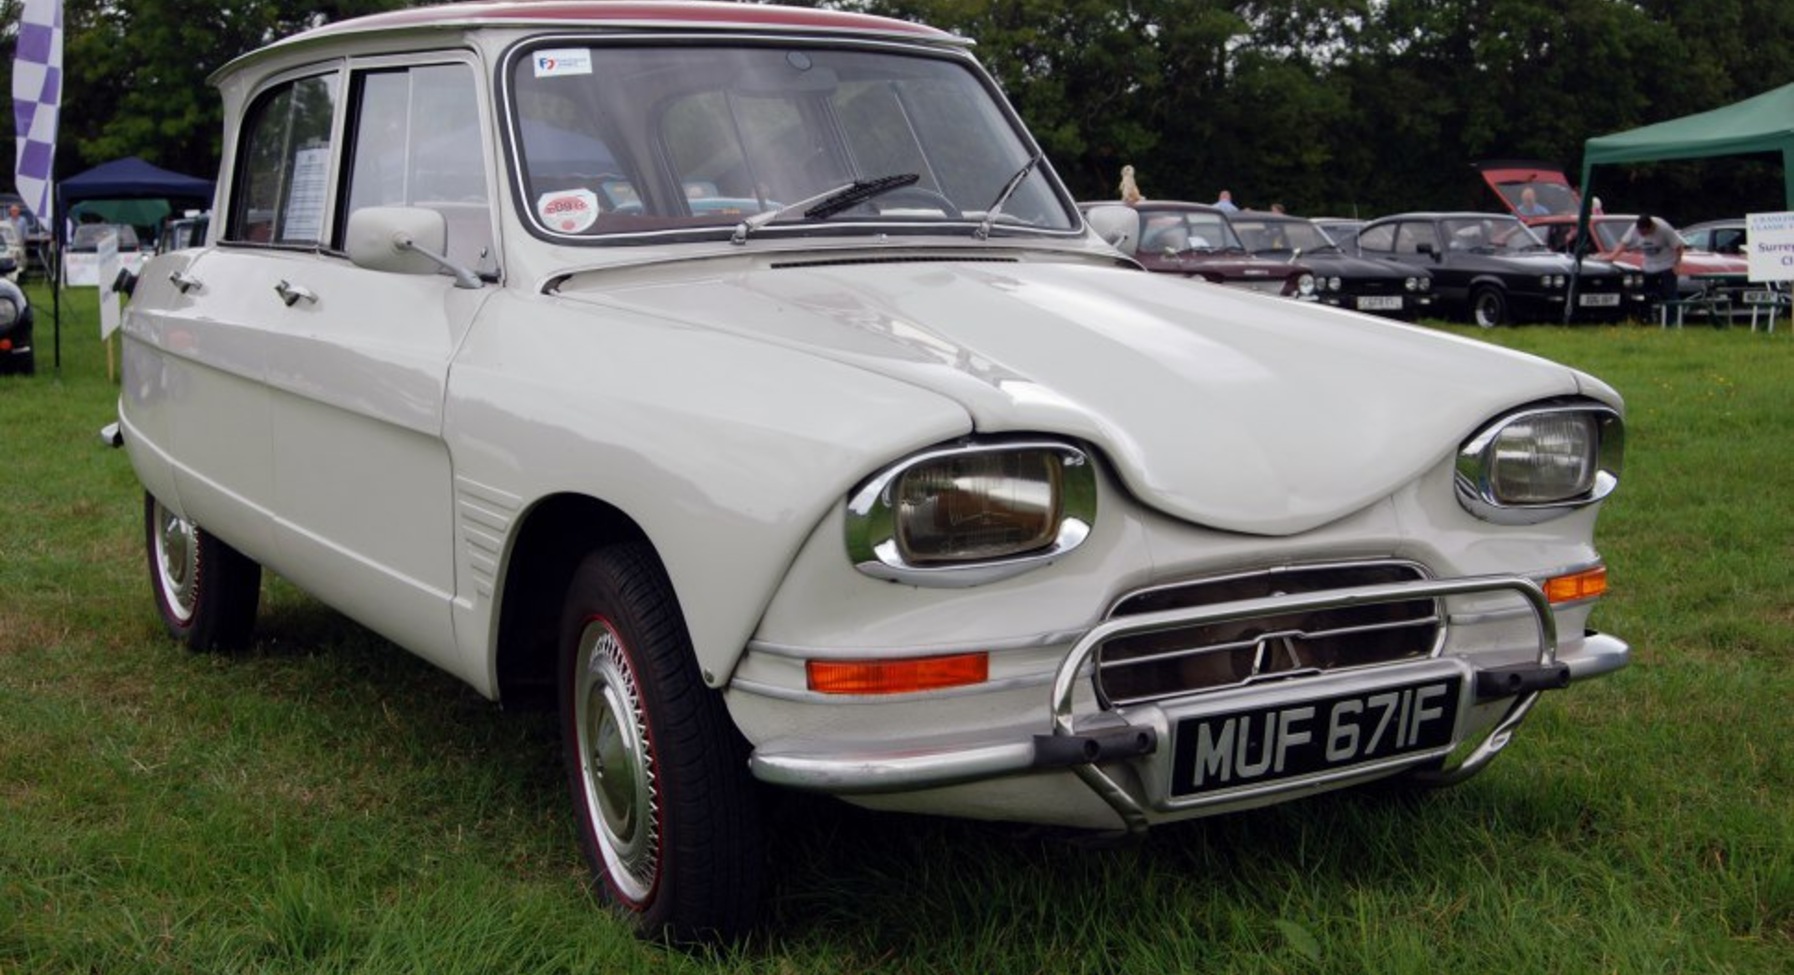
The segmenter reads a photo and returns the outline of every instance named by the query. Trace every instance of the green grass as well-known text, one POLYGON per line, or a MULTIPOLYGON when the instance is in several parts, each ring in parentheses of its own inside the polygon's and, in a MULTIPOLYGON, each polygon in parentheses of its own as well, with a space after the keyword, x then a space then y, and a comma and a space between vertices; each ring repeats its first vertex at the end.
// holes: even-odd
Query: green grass
POLYGON ((1586 367, 1629 399, 1629 467, 1600 531, 1615 587, 1596 623, 1635 644, 1630 669, 1546 700, 1503 759, 1464 787, 1432 794, 1351 793, 1160 829, 1140 843, 1103 850, 990 825, 866 813, 820 799, 776 795, 775 888, 765 932, 745 947, 711 957, 645 947, 591 903, 564 800, 551 720, 506 712, 274 579, 267 584, 256 647, 238 657, 186 654, 160 635, 143 566, 140 495, 126 457, 95 438, 115 407, 89 293, 65 299, 62 372, 53 374, 47 300, 39 330, 40 375, 0 381, 0 486, 10 514, 0 538, 0 973, 263 972, 757 972, 1170 973, 1783 972, 1794 970, 1794 590, 1794 336, 1736 329, 1524 328, 1472 334, 1586 367))

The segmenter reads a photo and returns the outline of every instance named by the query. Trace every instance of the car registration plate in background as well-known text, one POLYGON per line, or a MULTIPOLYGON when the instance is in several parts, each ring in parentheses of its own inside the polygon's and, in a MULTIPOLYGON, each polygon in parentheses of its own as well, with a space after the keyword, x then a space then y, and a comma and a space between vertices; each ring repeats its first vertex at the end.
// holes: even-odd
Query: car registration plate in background
POLYGON ((1402 298, 1398 296, 1362 296, 1357 299, 1356 307, 1361 310, 1398 310, 1402 308, 1402 298))
POLYGON ((1776 300, 1776 292, 1768 291, 1758 291, 1754 290, 1743 292, 1743 302, 1747 304, 1761 305, 1774 304, 1776 300))
POLYGON ((1588 294, 1579 295, 1579 305, 1586 307, 1611 307, 1620 305, 1620 295, 1616 293, 1600 293, 1588 294))
POLYGON ((1311 775, 1440 748, 1453 744, 1462 677, 1447 675, 1426 680, 1326 697, 1282 702, 1275 705, 1185 717, 1174 722, 1170 793, 1173 799, 1311 775))

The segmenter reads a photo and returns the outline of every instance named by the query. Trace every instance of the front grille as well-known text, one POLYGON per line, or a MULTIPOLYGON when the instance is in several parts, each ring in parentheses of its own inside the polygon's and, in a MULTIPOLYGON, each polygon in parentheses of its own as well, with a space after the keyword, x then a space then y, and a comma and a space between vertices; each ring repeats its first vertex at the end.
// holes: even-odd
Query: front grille
MULTIPOLYGON (((1119 635, 1105 642, 1097 654, 1096 689, 1105 706, 1123 706, 1269 680, 1426 658, 1437 652, 1443 619, 1436 599, 1421 598, 1374 602, 1304 612, 1270 612, 1250 618, 1201 623, 1119 635)), ((1289 595, 1318 594, 1359 587, 1411 582, 1426 578, 1417 566, 1399 561, 1282 568, 1143 591, 1123 599, 1110 616, 1117 618, 1289 595)))

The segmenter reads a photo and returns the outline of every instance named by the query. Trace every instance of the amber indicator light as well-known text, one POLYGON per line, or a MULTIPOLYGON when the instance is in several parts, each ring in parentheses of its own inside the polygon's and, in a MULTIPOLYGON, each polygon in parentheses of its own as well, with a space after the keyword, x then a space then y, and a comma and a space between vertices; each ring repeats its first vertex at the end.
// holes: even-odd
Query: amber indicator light
POLYGON ((1549 601, 1554 604, 1590 599, 1602 596, 1607 590, 1607 569, 1603 566, 1568 575, 1552 578, 1545 583, 1544 590, 1549 601))
POLYGON ((819 693, 852 695, 897 694, 957 687, 985 682, 989 675, 988 653, 970 653, 920 658, 870 661, 806 661, 808 688, 819 693))

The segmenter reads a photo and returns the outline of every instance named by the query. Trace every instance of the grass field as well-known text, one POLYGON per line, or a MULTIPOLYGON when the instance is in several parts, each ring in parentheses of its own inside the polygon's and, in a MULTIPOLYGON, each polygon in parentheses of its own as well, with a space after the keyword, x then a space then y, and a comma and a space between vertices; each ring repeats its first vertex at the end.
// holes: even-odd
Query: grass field
POLYGON ((0 537, 0 973, 267 972, 444 973, 555 972, 1358 973, 1789 973, 1794 960, 1794 336, 1701 328, 1517 328, 1478 336, 1585 367, 1615 385, 1629 400, 1629 466, 1600 534, 1614 589, 1595 621, 1635 645, 1632 668, 1549 699, 1490 771, 1458 789, 1425 795, 1345 794, 1157 830, 1141 843, 1103 850, 987 825, 871 814, 803 796, 776 796, 775 890, 765 934, 727 955, 693 955, 640 945, 591 903, 565 803, 552 725, 542 715, 507 713, 277 581, 266 584, 257 646, 243 656, 188 655, 160 635, 143 566, 140 493, 123 452, 102 448, 95 434, 115 410, 89 292, 65 300, 62 371, 53 373, 48 301, 41 303, 39 376, 0 380, 0 492, 10 513, 0 537))

